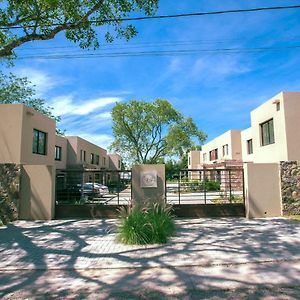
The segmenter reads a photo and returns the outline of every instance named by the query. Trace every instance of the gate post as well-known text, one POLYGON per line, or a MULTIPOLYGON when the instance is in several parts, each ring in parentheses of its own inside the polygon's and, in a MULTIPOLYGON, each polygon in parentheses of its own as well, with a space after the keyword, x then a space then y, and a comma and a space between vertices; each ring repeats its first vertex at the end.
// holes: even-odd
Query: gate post
POLYGON ((152 203, 163 203, 165 200, 166 187, 165 180, 165 165, 161 164, 144 164, 142 165, 134 165, 132 168, 132 199, 133 205, 147 206, 152 203))
POLYGON ((244 164, 245 183, 246 205, 246 217, 250 218, 273 217, 278 217, 282 215, 281 183, 280 178, 280 169, 278 163, 250 163, 248 164, 244 164))

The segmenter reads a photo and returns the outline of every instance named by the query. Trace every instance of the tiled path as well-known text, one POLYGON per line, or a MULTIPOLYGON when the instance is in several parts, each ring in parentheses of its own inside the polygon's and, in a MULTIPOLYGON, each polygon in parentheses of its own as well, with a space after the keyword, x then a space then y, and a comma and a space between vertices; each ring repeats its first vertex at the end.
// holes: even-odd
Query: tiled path
POLYGON ((247 219, 189 219, 177 220, 177 233, 167 245, 141 246, 125 246, 116 241, 115 220, 61 220, 46 222, 29 222, 19 221, 0 229, 0 294, 13 299, 33 296, 40 297, 49 296, 66 298, 71 295, 85 298, 94 293, 100 298, 105 298, 117 291, 150 290, 169 295, 183 293, 187 290, 204 289, 221 289, 251 287, 256 287, 261 284, 265 286, 300 286, 300 223, 283 219, 245 220, 247 219))

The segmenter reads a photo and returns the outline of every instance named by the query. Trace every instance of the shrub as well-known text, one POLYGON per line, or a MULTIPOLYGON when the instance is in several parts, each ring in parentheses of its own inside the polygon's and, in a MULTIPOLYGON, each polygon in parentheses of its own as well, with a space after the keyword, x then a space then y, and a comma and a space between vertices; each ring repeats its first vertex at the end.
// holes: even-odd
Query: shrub
POLYGON ((122 208, 120 212, 120 216, 121 222, 118 228, 118 240, 126 244, 157 244, 166 243, 169 237, 174 233, 175 229, 175 225, 172 213, 171 212, 171 206, 156 203, 147 208, 141 208, 137 206, 133 208, 125 209, 127 208, 122 208))

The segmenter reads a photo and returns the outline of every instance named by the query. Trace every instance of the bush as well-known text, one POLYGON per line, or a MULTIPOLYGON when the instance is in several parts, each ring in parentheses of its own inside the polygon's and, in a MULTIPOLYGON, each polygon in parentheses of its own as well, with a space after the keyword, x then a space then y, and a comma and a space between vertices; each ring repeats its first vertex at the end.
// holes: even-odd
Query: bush
POLYGON ((174 233, 175 229, 175 225, 172 213, 171 212, 171 206, 156 203, 147 208, 143 209, 137 206, 133 208, 128 209, 124 208, 121 209, 120 214, 121 223, 118 228, 118 240, 125 244, 159 244, 166 243, 169 237, 174 233))

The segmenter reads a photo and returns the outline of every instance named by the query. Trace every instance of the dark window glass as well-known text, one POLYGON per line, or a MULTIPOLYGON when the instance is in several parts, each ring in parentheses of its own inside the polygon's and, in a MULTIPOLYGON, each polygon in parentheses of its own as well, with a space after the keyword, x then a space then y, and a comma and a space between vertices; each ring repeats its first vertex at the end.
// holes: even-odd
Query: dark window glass
POLYGON ((93 164, 95 163, 95 156, 92 152, 90 158, 90 163, 93 164))
POLYGON ((226 144, 222 146, 222 151, 223 153, 222 152, 223 156, 229 155, 228 154, 228 144, 226 144))
POLYGON ((209 157, 210 161, 215 160, 219 159, 218 158, 218 149, 215 149, 209 152, 209 157))
POLYGON ((267 121, 261 124, 260 123, 261 135, 261 145, 263 146, 267 145, 272 144, 275 142, 274 134, 274 130, 273 119, 271 119, 267 121))
POLYGON ((99 159, 100 161, 99 155, 96 155, 96 165, 99 165, 99 159))
POLYGON ((253 143, 252 139, 248 140, 247 141, 247 152, 248 154, 252 154, 253 152, 253 143))
POLYGON ((33 129, 33 137, 32 148, 32 152, 35 154, 46 155, 47 141, 47 133, 40 131, 36 129, 33 129))
POLYGON ((55 146, 55 160, 60 161, 61 161, 62 157, 62 147, 58 146, 55 146))

